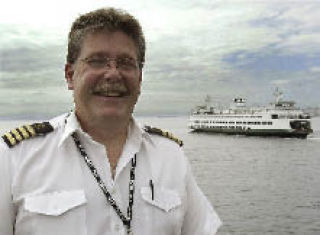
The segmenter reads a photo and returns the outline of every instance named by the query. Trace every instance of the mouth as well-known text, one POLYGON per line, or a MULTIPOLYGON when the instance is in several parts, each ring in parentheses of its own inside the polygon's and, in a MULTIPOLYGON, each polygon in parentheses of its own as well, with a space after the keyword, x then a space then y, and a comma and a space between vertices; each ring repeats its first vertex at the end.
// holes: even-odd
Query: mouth
POLYGON ((106 97, 122 97, 127 96, 127 93, 126 92, 116 91, 93 91, 92 94, 94 95, 106 97))
POLYGON ((123 85, 111 85, 106 84, 98 86, 92 91, 93 96, 94 95, 106 97, 110 97, 119 98, 123 97, 128 96, 128 92, 127 88, 123 85))

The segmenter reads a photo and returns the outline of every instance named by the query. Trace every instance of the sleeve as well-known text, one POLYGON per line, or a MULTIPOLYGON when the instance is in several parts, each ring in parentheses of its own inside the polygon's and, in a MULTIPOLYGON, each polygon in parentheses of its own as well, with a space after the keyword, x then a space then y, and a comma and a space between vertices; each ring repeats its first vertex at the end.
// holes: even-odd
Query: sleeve
POLYGON ((0 219, 0 235, 13 235, 14 219, 14 210, 12 201, 11 186, 11 168, 10 157, 7 150, 6 150, 2 147, 0 142, 0 219))
POLYGON ((186 187, 187 195, 187 203, 186 207, 187 207, 182 228, 182 235, 215 235, 222 223, 220 219, 208 200, 198 186, 192 174, 190 166, 188 166, 187 178, 187 189, 186 187))

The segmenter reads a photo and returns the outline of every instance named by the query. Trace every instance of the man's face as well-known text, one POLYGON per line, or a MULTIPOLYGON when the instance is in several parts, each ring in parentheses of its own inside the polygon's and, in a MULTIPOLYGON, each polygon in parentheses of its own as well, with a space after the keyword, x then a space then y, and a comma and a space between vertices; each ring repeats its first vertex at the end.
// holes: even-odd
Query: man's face
POLYGON ((75 112, 80 120, 94 120, 108 118, 129 118, 140 93, 141 83, 141 70, 138 66, 137 68, 121 66, 121 61, 129 60, 132 64, 137 61, 137 50, 133 40, 124 33, 119 31, 114 32, 101 32, 89 34, 84 38, 80 54, 76 62, 72 65, 66 64, 66 76, 69 89, 74 91, 75 112), (106 61, 111 58, 109 64, 101 67, 101 62, 106 61))

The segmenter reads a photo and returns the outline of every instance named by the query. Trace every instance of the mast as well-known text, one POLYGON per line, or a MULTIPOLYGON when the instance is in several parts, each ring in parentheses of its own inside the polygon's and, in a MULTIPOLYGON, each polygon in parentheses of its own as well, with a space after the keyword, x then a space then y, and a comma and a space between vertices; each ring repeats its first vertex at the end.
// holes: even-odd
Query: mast
POLYGON ((205 99, 205 105, 207 109, 210 107, 211 103, 211 98, 208 94, 205 99))
POLYGON ((279 103, 280 99, 281 100, 283 94, 284 93, 280 91, 278 87, 276 87, 274 93, 273 94, 275 98, 275 104, 279 103))

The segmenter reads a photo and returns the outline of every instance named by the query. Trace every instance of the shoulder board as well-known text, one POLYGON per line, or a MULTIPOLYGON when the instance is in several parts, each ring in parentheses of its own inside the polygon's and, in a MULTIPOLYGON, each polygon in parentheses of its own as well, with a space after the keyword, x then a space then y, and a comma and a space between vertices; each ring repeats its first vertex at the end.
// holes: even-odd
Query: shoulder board
POLYGON ((29 125, 25 125, 21 127, 12 130, 6 133, 2 136, 2 138, 7 145, 11 148, 19 143, 24 140, 27 139, 38 136, 43 136, 47 134, 48 133, 53 131, 53 128, 49 122, 43 122, 41 123, 36 123, 29 125))
POLYGON ((154 134, 166 137, 176 142, 180 147, 183 146, 183 141, 175 137, 172 133, 165 131, 162 130, 158 128, 148 126, 144 126, 144 129, 147 133, 154 134))

